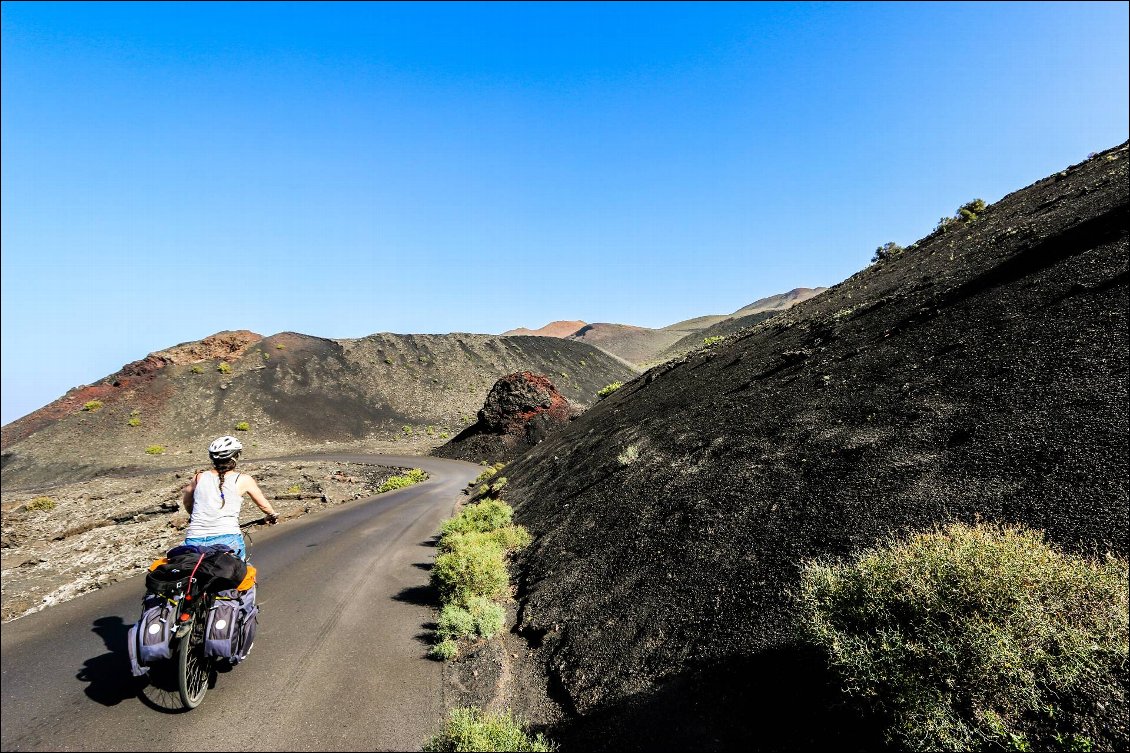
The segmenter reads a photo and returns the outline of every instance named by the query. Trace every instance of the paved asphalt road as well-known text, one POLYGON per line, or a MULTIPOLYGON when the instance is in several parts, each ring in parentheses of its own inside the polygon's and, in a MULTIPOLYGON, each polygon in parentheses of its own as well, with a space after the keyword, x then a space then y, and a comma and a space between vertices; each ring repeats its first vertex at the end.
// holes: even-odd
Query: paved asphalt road
POLYGON ((219 676, 200 707, 188 713, 175 711, 175 680, 171 695, 148 680, 135 680, 129 671, 126 632, 139 615, 144 582, 136 577, 3 625, 0 637, 2 684, 1 750, 165 751, 170 750, 417 750, 442 722, 441 665, 426 658, 425 627, 435 616, 427 602, 428 567, 434 556, 432 540, 441 521, 450 515, 461 490, 481 469, 471 464, 424 457, 333 455, 320 458, 425 468, 432 476, 427 482, 302 517, 255 533, 250 555, 259 572, 259 600, 263 607, 254 649, 245 663, 219 676))

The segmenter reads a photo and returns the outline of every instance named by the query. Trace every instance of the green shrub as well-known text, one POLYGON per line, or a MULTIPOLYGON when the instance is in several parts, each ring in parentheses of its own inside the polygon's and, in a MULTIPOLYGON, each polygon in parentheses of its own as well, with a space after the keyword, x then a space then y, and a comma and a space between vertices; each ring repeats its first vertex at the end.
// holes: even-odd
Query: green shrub
POLYGON ((203 367, 197 364, 190 368, 191 373, 198 374, 202 374, 204 371, 203 367))
POLYGON ((962 205, 957 212, 957 216, 965 222, 972 222, 977 220, 986 207, 986 203, 979 198, 962 205))
POLYGON ((457 657, 459 652, 458 645, 453 639, 445 639, 432 646, 429 652, 429 656, 440 661, 450 661, 457 657))
POLYGON ((157 455, 162 454, 166 451, 166 447, 158 444, 154 444, 147 447, 145 450, 146 453, 152 455, 157 455))
POLYGON ((615 381, 598 390, 597 394, 599 398, 604 398, 622 387, 623 383, 620 381, 615 381))
POLYGON ((274 347, 278 350, 284 350, 286 346, 285 345, 281 343, 277 343, 274 347))
POLYGON ((531 543, 532 538, 528 531, 525 527, 518 525, 511 525, 497 528, 489 534, 507 551, 515 551, 523 549, 531 543))
POLYGON ((476 532, 487 533, 511 524, 513 513, 512 508, 503 501, 489 498, 476 503, 465 506, 459 514, 442 523, 441 530, 442 534, 476 532))
POLYGON ((381 484, 377 491, 381 493, 406 487, 426 480, 428 476, 423 470, 418 468, 407 471, 403 474, 395 475, 391 477, 381 484))
POLYGON ((266 352, 262 352, 261 355, 264 361, 265 360, 270 360, 270 354, 266 352))
POLYGON ((443 606, 438 620, 437 633, 441 640, 455 640, 472 637, 476 634, 475 620, 470 610, 459 605, 453 603, 443 606))
POLYGON ((505 625, 505 611, 502 606, 490 600, 483 598, 474 598, 469 600, 468 609, 473 618, 475 633, 480 637, 488 640, 498 634, 505 625))
POLYGON ((439 433, 438 438, 443 439, 448 439, 450 435, 448 431, 443 431, 439 433))
POLYGON ((51 497, 45 496, 39 496, 27 503, 26 507, 28 510, 39 511, 50 511, 56 507, 56 502, 51 497))
POLYGON ((1126 670, 1128 649, 1128 562, 1110 555, 1098 562, 1060 553, 1046 544, 1040 534, 1019 528, 954 524, 942 530, 915 535, 900 543, 867 551, 852 563, 808 565, 800 581, 802 610, 808 634, 826 650, 848 693, 891 719, 890 738, 913 750, 969 750, 996 747, 1016 749, 1084 749, 1090 746, 1126 747, 1125 726, 1115 721, 1127 717, 1126 670))
POLYGON ((402 431, 404 435, 410 435, 414 432, 411 426, 406 425, 402 427, 402 431))
POLYGON ((386 364, 391 365, 395 362, 393 360, 391 357, 387 357, 383 360, 386 364))
POLYGON ((501 630, 505 622, 505 611, 499 604, 482 597, 472 597, 464 604, 448 603, 442 609, 438 620, 437 635, 442 640, 455 640, 478 637, 490 639, 501 630))
POLYGON ((142 420, 137 416, 131 416, 127 421, 127 425, 132 427, 136 427, 140 425, 142 420))
POLYGON ((465 534, 460 542, 450 550, 437 556, 432 571, 432 583, 437 587, 444 602, 466 605, 472 597, 497 598, 506 594, 508 585, 508 574, 504 559, 505 553, 499 542, 484 536, 469 536, 465 534))
POLYGON ((968 224, 977 221, 987 206, 985 202, 981 199, 975 199, 960 206, 954 216, 946 217, 941 217, 934 231, 945 231, 950 227, 959 223, 968 224))
POLYGON ((428 741, 422 750, 430 752, 509 751, 517 753, 546 753, 556 750, 556 746, 541 734, 532 738, 526 733, 522 721, 507 711, 495 713, 483 711, 475 707, 453 709, 441 732, 428 741))
POLYGON ((231 366, 226 362, 220 362, 217 367, 217 371, 223 374, 227 374, 231 372, 231 366))
POLYGON ((298 484, 294 484, 287 488, 286 493, 291 494, 297 494, 301 492, 301 488, 298 484))
POLYGON ((888 242, 876 248, 871 261, 873 263, 888 260, 902 254, 905 249, 897 243, 892 242, 888 242))
POLYGON ((476 485, 484 483, 498 473, 498 469, 491 467, 489 467, 481 472, 470 485, 476 485))
POLYGON ((639 457, 639 447, 635 444, 630 444, 625 448, 623 452, 618 455, 617 460, 622 465, 629 465, 637 461, 639 457))
POLYGON ((92 412, 96 412, 103 407, 103 402, 96 400, 92 400, 85 403, 81 411, 92 412))
POLYGON ((429 425, 425 429, 426 434, 429 436, 434 436, 435 432, 434 427, 433 427, 429 425))
POLYGON ((496 494, 504 488, 508 482, 508 477, 501 477, 492 482, 489 487, 491 493, 496 494))
POLYGON ((704 346, 710 346, 721 342, 725 340, 725 336, 711 336, 703 339, 704 346))
POLYGON ((234 429, 240 431, 250 431, 250 425, 247 421, 242 421, 235 424, 234 429))

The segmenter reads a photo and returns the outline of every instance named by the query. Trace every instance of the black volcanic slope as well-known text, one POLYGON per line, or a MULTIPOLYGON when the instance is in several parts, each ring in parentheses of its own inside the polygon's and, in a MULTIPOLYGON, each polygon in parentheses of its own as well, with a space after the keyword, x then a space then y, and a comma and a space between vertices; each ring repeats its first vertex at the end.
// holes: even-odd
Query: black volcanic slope
MULTIPOLYGON (((554 731, 566 745, 605 749, 840 748, 875 744, 842 708, 819 659, 800 647, 791 596, 802 563, 814 557, 845 555, 896 533, 930 528, 941 521, 1004 521, 1042 528, 1052 542, 1075 552, 1128 551, 1127 279, 1128 156, 1125 144, 1001 199, 973 223, 932 234, 899 258, 871 266, 830 290, 718 346, 700 350, 639 376, 507 468, 507 498, 536 539, 519 561, 519 629, 531 642, 551 693, 575 721, 554 731)), ((1126 741, 1125 709, 1113 710, 1111 738, 1126 741)))

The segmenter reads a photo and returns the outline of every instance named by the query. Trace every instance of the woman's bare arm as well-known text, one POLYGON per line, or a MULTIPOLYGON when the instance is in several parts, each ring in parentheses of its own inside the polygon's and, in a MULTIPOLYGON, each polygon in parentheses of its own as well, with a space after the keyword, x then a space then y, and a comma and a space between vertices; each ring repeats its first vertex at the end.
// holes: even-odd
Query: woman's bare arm
POLYGON ((187 512, 191 516, 193 509, 193 504, 194 492, 197 482, 198 474, 194 474, 192 481, 182 490, 182 503, 187 512))
POLYGON ((271 504, 263 493, 255 480, 250 476, 245 474, 240 477, 239 481, 241 486, 245 486, 243 491, 249 495, 254 503, 270 518, 277 518, 277 514, 271 504))

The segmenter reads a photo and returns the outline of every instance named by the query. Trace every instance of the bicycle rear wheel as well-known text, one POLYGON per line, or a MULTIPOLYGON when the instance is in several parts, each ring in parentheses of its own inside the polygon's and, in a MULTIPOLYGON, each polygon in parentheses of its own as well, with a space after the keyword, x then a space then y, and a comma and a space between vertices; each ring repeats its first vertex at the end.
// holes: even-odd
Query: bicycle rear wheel
POLYGON ((205 621, 196 615, 193 620, 190 630, 178 641, 177 654, 177 666, 178 688, 181 701, 185 708, 191 710, 200 705, 208 689, 211 671, 212 660, 204 655, 204 641, 205 621))

